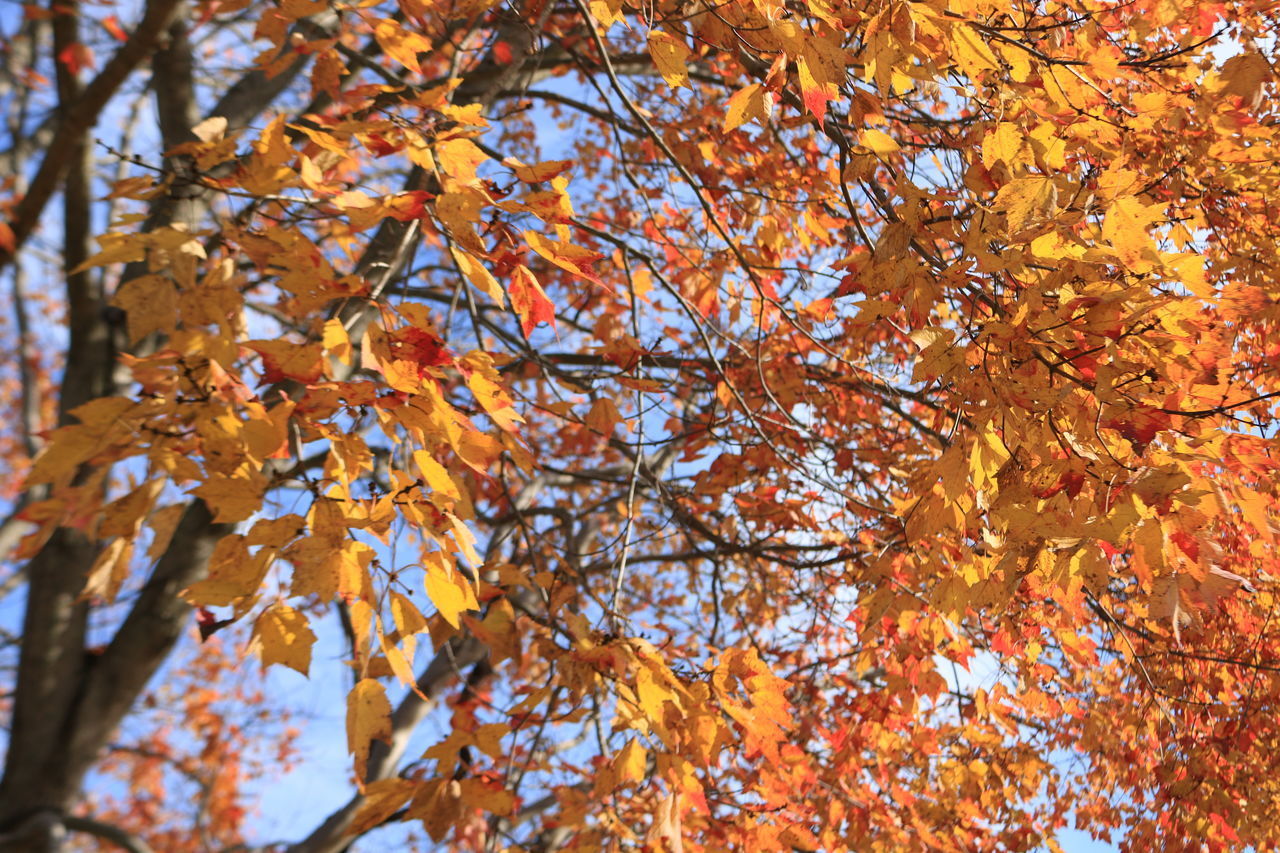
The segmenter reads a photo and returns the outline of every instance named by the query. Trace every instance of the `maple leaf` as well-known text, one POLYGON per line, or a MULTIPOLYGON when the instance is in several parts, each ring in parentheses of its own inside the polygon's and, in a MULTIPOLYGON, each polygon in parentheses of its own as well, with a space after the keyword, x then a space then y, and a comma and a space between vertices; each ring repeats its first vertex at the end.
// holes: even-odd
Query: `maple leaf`
POLYGON ((315 343, 295 344, 284 341, 270 341, 261 340, 247 342, 243 345, 263 356, 263 382, 272 384, 291 379, 306 383, 318 381, 323 374, 323 351, 320 345, 315 343))
POLYGON ((1176 643, 1182 645, 1182 630, 1199 621, 1202 614, 1215 608, 1223 600, 1240 591, 1251 593, 1257 591, 1246 578, 1212 565, 1202 579, 1197 579, 1193 574, 1177 572, 1157 578, 1150 596, 1150 612, 1153 617, 1168 621, 1173 629, 1176 643))
POLYGON ((671 88, 688 87, 688 76, 686 64, 691 52, 683 40, 661 30, 654 30, 649 33, 648 41, 649 51, 661 75, 671 88))
POLYGON ((296 747, 281 719, 306 711, 315 772, 351 783, 342 807, 293 796, 308 831, 285 845, 334 851, 405 819, 441 847, 898 850, 1053 847, 1064 822, 1133 849, 1188 838, 1210 850, 1276 849, 1280 794, 1267 780, 1280 731, 1280 688, 1266 666, 1280 651, 1270 585, 1280 514, 1278 300, 1274 3, 1075 4, 758 2, 731 4, 329 2, 209 0, 176 17, 173 0, 128 7, 24 6, 7 69, 21 95, 0 105, 39 145, 8 145, 0 200, 0 267, 15 322, 0 325, 5 571, 0 630, 22 657, 1 686, 12 731, 0 777, 0 823, 10 835, 39 813, 53 835, 103 825, 127 847, 184 853, 260 845, 246 811, 296 747), (344 732, 354 772, 323 766, 335 709, 303 707, 271 664, 348 687, 344 732), (135 94, 150 89, 161 108, 136 110, 135 94))
POLYGON ((550 240, 534 232, 526 231, 523 235, 526 241, 535 252, 556 266, 573 274, 603 287, 603 283, 591 269, 591 264, 601 259, 602 255, 564 241, 550 240))
POLYGON ((305 616, 289 606, 277 605, 264 610, 256 622, 251 646, 259 655, 263 667, 276 663, 285 665, 304 675, 309 674, 312 647, 316 639, 305 616))
POLYGON ((773 114, 774 94, 759 83, 752 83, 737 91, 729 98, 726 109, 723 130, 727 132, 733 131, 749 121, 755 121, 761 124, 766 124, 773 114))
POLYGON ((357 682, 348 695, 347 712, 348 752, 352 754, 357 778, 363 780, 373 740, 381 740, 389 743, 392 735, 391 708, 383 687, 377 680, 364 678, 357 682))
POLYGON ((554 305, 549 299, 534 275, 526 266, 519 265, 512 272, 509 288, 513 309, 520 318, 522 332, 527 337, 538 324, 545 322, 555 327, 554 305))

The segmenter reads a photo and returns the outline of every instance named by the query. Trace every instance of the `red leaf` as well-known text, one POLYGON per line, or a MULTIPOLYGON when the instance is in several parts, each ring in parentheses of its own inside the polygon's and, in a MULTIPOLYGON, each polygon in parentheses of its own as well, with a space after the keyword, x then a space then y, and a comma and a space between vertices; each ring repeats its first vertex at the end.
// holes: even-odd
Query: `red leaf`
POLYGON ((109 34, 118 41, 123 42, 127 41, 128 37, 119 22, 118 18, 114 15, 110 15, 102 20, 102 24, 109 34))
POLYGON ((94 56, 91 50, 84 44, 77 42, 68 46, 58 54, 58 60, 74 75, 87 68, 92 69, 94 62, 94 56))
POLYGON ((426 368, 447 364, 452 361, 452 357, 439 337, 427 331, 414 327, 408 327, 397 333, 398 340, 396 342, 397 356, 418 365, 420 375, 426 368))

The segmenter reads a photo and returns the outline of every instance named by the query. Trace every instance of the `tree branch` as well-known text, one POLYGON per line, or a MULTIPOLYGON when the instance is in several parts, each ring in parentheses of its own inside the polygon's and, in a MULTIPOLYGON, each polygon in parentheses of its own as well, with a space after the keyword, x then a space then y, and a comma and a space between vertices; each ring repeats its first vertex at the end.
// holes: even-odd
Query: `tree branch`
POLYGON ((48 202, 71 167, 75 150, 84 143, 87 132, 96 122, 106 104, 133 71, 155 49, 163 32, 169 26, 181 0, 149 0, 141 21, 127 40, 106 64, 94 80, 85 87, 79 98, 64 111, 43 160, 22 200, 17 206, 11 221, 14 238, 14 250, 0 248, 0 270, 13 261, 15 254, 34 230, 48 202))
POLYGON ((92 835, 107 841, 130 853, 153 853, 153 848, 139 837, 119 827, 86 817, 69 816, 63 819, 63 824, 68 830, 92 835))

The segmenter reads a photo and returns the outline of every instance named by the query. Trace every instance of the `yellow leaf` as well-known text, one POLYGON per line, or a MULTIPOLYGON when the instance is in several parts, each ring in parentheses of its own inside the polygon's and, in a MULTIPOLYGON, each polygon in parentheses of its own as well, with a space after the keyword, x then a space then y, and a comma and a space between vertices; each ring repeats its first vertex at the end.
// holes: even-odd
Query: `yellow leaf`
POLYGON ((414 460, 426 483, 435 492, 456 499, 460 499, 461 495, 446 468, 442 465, 428 452, 424 450, 418 450, 413 453, 414 460))
POLYGON ((389 744, 392 738, 391 707, 382 685, 374 679, 364 678, 355 685, 348 697, 346 722, 349 753, 353 755, 357 779, 362 783, 366 776, 367 761, 372 741, 381 740, 389 744))
MULTIPOLYGON (((379 631, 380 647, 392 673, 404 685, 416 685, 416 676, 412 667, 412 660, 406 656, 404 652, 379 631)), ((409 644, 411 652, 413 647, 412 640, 409 644)))
POLYGON ((490 660, 495 666, 505 660, 516 658, 520 652, 520 636, 515 624, 514 607, 504 598, 492 602, 487 614, 479 625, 472 625, 473 633, 490 648, 490 660))
POLYGON ((306 520, 297 514, 290 513, 279 517, 271 518, 263 518, 256 521, 246 536, 246 544, 251 547, 264 545, 277 548, 283 547, 291 540, 305 532, 306 520))
POLYGON ((263 612, 255 623, 251 647, 258 653, 263 668, 278 663, 289 667, 304 675, 308 675, 313 645, 316 638, 305 615, 291 607, 283 605, 274 605, 263 612))
POLYGON ((328 11, 330 7, 328 0, 282 0, 278 14, 289 20, 295 20, 328 11))
POLYGON ((475 225, 481 218, 481 210, 489 202, 482 194, 473 189, 463 189, 453 192, 446 192, 437 197, 434 205, 436 214, 441 223, 445 226, 454 240, 470 251, 480 254, 485 254, 486 248, 483 241, 476 232, 475 225))
POLYGON ((412 601, 403 594, 392 591, 391 596, 391 610, 397 629, 403 637, 424 631, 428 624, 426 619, 412 601))
POLYGON ((982 163, 989 169, 1000 163, 1012 170, 1032 162, 1034 158, 1027 138, 1016 124, 1001 121, 983 140, 982 153, 982 163))
POLYGON ((673 693, 665 686, 659 683, 653 672, 647 667, 641 667, 636 676, 636 693, 641 708, 645 715, 657 728, 662 729, 665 725, 665 713, 664 706, 667 701, 674 699, 673 693))
POLYGON ((1057 191, 1052 179, 1040 176, 1029 176, 1014 180, 1002 187, 994 200, 993 209, 1007 213, 1007 221, 1009 232, 1015 234, 1049 219, 1057 210, 1057 191))
POLYGON ((574 160, 557 160, 547 161, 531 165, 526 165, 516 158, 508 157, 502 162, 512 169, 518 179, 527 183, 537 183, 549 181, 563 173, 574 165, 574 160))
POLYGON ((972 79, 976 79, 986 71, 999 70, 999 61, 984 40, 973 27, 966 23, 960 23, 955 26, 952 32, 952 55, 964 73, 972 79))
POLYGON ((352 348, 348 333, 341 320, 335 317, 327 320, 324 326, 322 340, 323 349, 345 365, 351 364, 352 348))
POLYGON ((425 576, 424 581, 427 594, 443 618, 456 629, 460 624, 459 618, 461 613, 479 608, 479 604, 469 581, 464 578, 458 570, 446 562, 442 555, 436 553, 429 556, 425 563, 425 576))
POLYGON ((421 820, 428 835, 436 842, 442 842, 448 833, 462 820, 463 808, 461 801, 462 791, 459 780, 439 778, 423 783, 414 797, 406 815, 407 820, 421 820))
POLYGON ((189 603, 199 606, 229 606, 242 599, 250 599, 257 593, 261 580, 268 566, 268 551, 261 551, 255 556, 250 555, 243 535, 233 534, 222 538, 215 546, 208 565, 207 576, 183 591, 183 596, 189 603))
POLYGON ((877 154, 888 154, 900 150, 898 143, 889 135, 877 129, 870 128, 861 132, 859 139, 859 144, 877 154))
POLYGON ((461 786, 463 803, 472 808, 477 808, 496 815, 508 815, 514 810, 516 803, 514 795, 505 789, 498 783, 485 778, 473 776, 462 781, 461 786))
POLYGON ((1246 520, 1255 530, 1263 540, 1270 544, 1275 544, 1275 539, 1270 522, 1267 507, 1269 502, 1263 493, 1247 488, 1241 488, 1237 493, 1238 503, 1246 520))
POLYGON ((100 538, 119 536, 132 537, 136 534, 142 522, 164 484, 164 480, 157 478, 140 485, 124 496, 112 502, 103 508, 101 521, 96 534, 100 538))
POLYGON ((622 0, 591 0, 589 7, 592 16, 602 27, 606 31, 615 24, 625 22, 622 12, 622 0))
POLYGON ((1158 203, 1147 205, 1134 196, 1124 196, 1116 199, 1107 210, 1102 229, 1104 238, 1115 248, 1117 256, 1125 266, 1134 272, 1141 273, 1149 272, 1154 266, 1149 256, 1155 253, 1155 244, 1147 230, 1161 214, 1162 205, 1158 203))
POLYGON ((471 140, 464 138, 455 138, 436 143, 435 154, 441 169, 447 174, 464 184, 473 184, 476 180, 476 168, 489 159, 471 140))
POLYGON ((649 35, 648 44, 650 54, 659 72, 671 88, 688 87, 688 77, 686 62, 691 53, 685 41, 660 30, 652 30, 649 35))
POLYGON ((160 274, 150 274, 133 278, 123 283, 111 299, 111 304, 125 311, 130 342, 136 342, 152 332, 172 333, 178 318, 177 292, 172 281, 160 274))
POLYGON ((618 784, 639 783, 644 780, 647 770, 647 752, 638 740, 633 739, 629 741, 615 757, 612 763, 618 784))
POLYGON ((186 509, 186 504, 176 503, 164 507, 151 514, 149 521, 149 525, 152 531, 152 542, 146 554, 147 559, 152 561, 157 560, 163 555, 182 516, 186 509))
POLYGON ((532 231, 526 231, 522 233, 531 248, 544 258, 558 267, 602 286, 604 285, 591 269, 591 264, 603 257, 601 254, 561 241, 552 241, 532 231))
POLYGON ((144 260, 146 241, 142 236, 108 232, 96 238, 102 250, 75 268, 71 273, 78 273, 96 266, 104 266, 115 263, 127 263, 144 260))
POLYGON ((431 41, 418 33, 391 19, 382 19, 376 25, 374 31, 375 40, 387 55, 416 74, 421 71, 417 54, 429 52, 432 48, 431 41))
POLYGON ((262 133, 259 140, 253 146, 262 164, 268 167, 284 165, 290 161, 295 153, 284 132, 284 115, 279 115, 269 123, 262 133))
POLYGON ((1270 65, 1265 57, 1253 50, 1235 56, 1227 60, 1219 72, 1217 90, 1222 94, 1238 95, 1246 103, 1252 103, 1260 92, 1263 84, 1272 73, 1270 65))
POLYGON ((469 254, 456 248, 451 248, 451 252, 456 264, 471 284, 479 291, 486 294, 500 307, 505 306, 505 295, 501 286, 493 275, 480 261, 469 254))
POLYGON ((723 129, 726 133, 732 131, 749 121, 755 121, 763 126, 773 114, 774 94, 758 83, 752 83, 732 95, 727 104, 723 129))
POLYGON ((474 372, 467 378, 467 384, 481 406, 498 427, 504 430, 515 431, 517 422, 523 422, 523 418, 513 409, 511 399, 502 387, 481 372, 474 372))
POLYGON ((304 154, 299 154, 300 162, 299 175, 303 184, 309 189, 316 191, 322 191, 327 188, 323 178, 323 172, 313 159, 304 154))
POLYGON ((242 521, 247 519, 260 508, 267 484, 267 479, 255 470, 248 478, 217 475, 212 476, 202 485, 190 491, 191 494, 201 498, 215 514, 215 521, 220 523, 242 521))

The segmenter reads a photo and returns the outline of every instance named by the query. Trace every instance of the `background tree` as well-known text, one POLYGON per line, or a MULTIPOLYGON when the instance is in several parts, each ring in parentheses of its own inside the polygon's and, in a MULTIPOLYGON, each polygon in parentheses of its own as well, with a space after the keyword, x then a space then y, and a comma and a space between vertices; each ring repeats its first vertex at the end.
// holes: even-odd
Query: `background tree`
POLYGON ((1035 849, 1070 825, 1133 847, 1264 848, 1276 845, 1280 621, 1274 617, 1277 216, 1276 15, 1271 2, 773 2, 203 0, 107 5, 62 1, 6 11, 2 100, 8 128, 0 260, 14 311, 3 329, 8 518, 3 525, 8 740, 0 792, 0 836, 6 849, 48 851, 71 841, 171 851, 251 846, 244 780, 292 758, 287 699, 238 670, 239 654, 349 685, 350 802, 283 846, 294 853, 346 850, 358 836, 407 820, 425 842, 465 849, 1035 849), (340 664, 312 656, 335 632, 347 645, 340 664))

